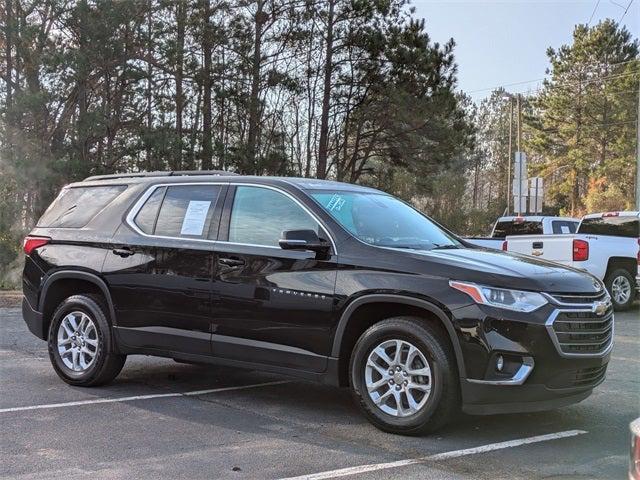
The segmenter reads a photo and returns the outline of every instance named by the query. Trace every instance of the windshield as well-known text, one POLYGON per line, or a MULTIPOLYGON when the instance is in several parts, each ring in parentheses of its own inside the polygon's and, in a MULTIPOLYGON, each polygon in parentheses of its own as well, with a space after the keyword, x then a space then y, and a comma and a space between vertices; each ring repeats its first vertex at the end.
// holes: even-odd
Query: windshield
POLYGON ((340 191, 315 191, 310 194, 322 207, 346 229, 357 238, 366 243, 378 246, 424 250, 429 250, 437 248, 460 248, 461 243, 419 212, 403 202, 391 196, 383 194, 340 191))

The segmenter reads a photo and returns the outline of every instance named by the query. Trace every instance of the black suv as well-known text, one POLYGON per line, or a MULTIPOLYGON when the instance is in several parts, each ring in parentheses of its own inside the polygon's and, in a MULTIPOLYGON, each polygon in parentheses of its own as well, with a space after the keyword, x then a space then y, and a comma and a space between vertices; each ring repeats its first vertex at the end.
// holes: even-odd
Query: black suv
POLYGON ((600 282, 589 274, 529 257, 471 246, 400 200, 377 190, 348 184, 310 179, 238 176, 221 172, 165 172, 133 175, 92 177, 64 188, 25 241, 23 314, 30 331, 47 342, 51 361, 57 374, 70 385, 93 386, 113 380, 122 368, 127 354, 166 356, 182 362, 209 363, 276 372, 351 388, 355 399, 371 422, 385 431, 407 434, 426 432, 444 424, 459 410, 479 414, 544 410, 583 401, 604 378, 612 344, 613 316, 610 299, 600 282))

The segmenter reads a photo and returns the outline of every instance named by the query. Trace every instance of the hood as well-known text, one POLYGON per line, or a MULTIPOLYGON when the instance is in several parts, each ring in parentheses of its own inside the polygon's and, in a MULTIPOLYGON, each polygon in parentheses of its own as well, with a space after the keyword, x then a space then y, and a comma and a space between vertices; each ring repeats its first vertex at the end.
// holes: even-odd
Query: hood
MULTIPOLYGON (((431 266, 435 263, 439 264, 438 270, 451 279, 478 283, 492 286, 517 289, 558 293, 596 293, 603 289, 602 283, 589 273, 555 263, 538 259, 524 255, 480 248, 459 248, 405 253, 415 258, 427 261, 431 266)), ((423 272, 433 274, 433 270, 423 272)))

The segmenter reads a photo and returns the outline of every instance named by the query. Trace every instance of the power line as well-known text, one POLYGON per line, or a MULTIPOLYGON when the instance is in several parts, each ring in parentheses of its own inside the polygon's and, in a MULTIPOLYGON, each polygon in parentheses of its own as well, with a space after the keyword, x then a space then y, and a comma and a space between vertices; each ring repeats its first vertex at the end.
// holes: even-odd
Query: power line
POLYGON ((630 1, 621 17, 620 18, 618 22, 619 23, 620 23, 627 13, 630 7, 634 0, 630 0, 630 1))
POLYGON ((597 0, 597 1, 592 12, 590 17, 587 23, 587 26, 589 26, 594 17, 595 14, 601 0, 597 0))
MULTIPOLYGON (((606 80, 613 78, 623 77, 638 74, 638 72, 629 72, 631 73, 609 75, 609 76, 598 77, 575 82, 559 82, 554 84, 553 86, 586 84, 606 80)), ((543 81, 547 79, 546 77, 508 84, 504 84, 492 87, 474 90, 465 92, 468 94, 476 93, 486 91, 493 91, 505 87, 514 86, 543 81)), ((616 65, 628 63, 636 61, 635 59, 627 61, 608 64, 606 65, 616 65)))

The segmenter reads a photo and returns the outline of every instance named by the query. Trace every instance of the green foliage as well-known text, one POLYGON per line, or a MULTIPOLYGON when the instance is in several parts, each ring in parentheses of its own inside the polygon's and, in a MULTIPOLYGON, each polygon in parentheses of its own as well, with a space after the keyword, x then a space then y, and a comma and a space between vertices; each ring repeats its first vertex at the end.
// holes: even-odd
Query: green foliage
POLYGON ((549 49, 547 53, 551 64, 551 78, 534 101, 537 118, 531 121, 531 137, 528 144, 533 153, 540 156, 540 162, 533 167, 537 173, 548 178, 550 200, 568 214, 579 215, 605 204, 620 210, 631 204, 634 196, 634 181, 635 145, 640 64, 638 58, 639 44, 628 31, 611 20, 606 20, 593 27, 579 25, 574 29, 572 45, 565 45, 557 50, 549 49), (610 199, 606 202, 596 199, 606 197, 610 199))

